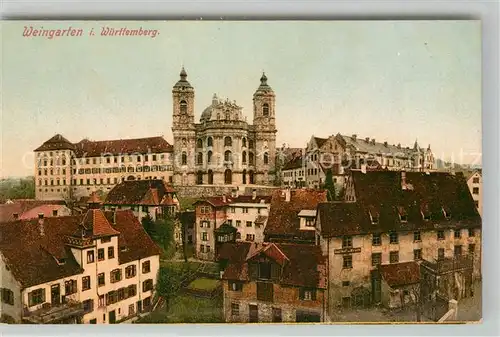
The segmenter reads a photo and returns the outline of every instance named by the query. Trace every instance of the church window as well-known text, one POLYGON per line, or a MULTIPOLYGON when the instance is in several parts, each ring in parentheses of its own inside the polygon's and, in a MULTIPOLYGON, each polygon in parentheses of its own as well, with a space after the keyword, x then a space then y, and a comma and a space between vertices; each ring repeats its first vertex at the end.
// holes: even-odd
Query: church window
POLYGON ((212 151, 208 151, 207 156, 207 163, 210 164, 211 164, 212 160, 212 151))
POLYGON ((254 154, 250 152, 249 155, 249 165, 254 165, 254 154))
POLYGON ((213 146, 213 139, 212 137, 208 137, 207 140, 207 146, 209 147, 213 146))
POLYGON ((224 139, 224 146, 232 146, 232 141, 231 137, 227 136, 224 139))
POLYGON ((268 103, 264 103, 263 106, 263 115, 264 117, 268 117, 269 115, 269 107, 268 103))
POLYGON ((247 160, 247 155, 245 151, 243 151, 242 156, 242 163, 245 164, 246 164, 247 160))
POLYGON ((232 161, 232 155, 231 151, 227 150, 229 151, 225 151, 224 158, 225 161, 228 162, 232 161))
POLYGON ((182 138, 182 146, 185 147, 187 146, 187 139, 186 138, 182 138))
POLYGON ((242 138, 242 146, 245 147, 246 147, 246 138, 242 138))
POLYGON ((183 101, 180 101, 180 113, 183 114, 187 114, 187 102, 185 100, 181 100, 183 101))
POLYGON ((198 139, 197 142, 197 148, 203 148, 203 143, 202 139, 198 139))
POLYGON ((253 140, 250 139, 248 142, 248 146, 249 148, 253 148, 254 147, 254 143, 253 140))
POLYGON ((187 156, 186 152, 182 152, 181 165, 187 165, 187 156))
POLYGON ((263 157, 264 163, 265 164, 267 164, 265 165, 269 164, 269 156, 267 152, 265 152, 263 157))
POLYGON ((203 156, 202 152, 199 152, 197 156, 197 163, 198 165, 202 165, 203 163, 203 156))

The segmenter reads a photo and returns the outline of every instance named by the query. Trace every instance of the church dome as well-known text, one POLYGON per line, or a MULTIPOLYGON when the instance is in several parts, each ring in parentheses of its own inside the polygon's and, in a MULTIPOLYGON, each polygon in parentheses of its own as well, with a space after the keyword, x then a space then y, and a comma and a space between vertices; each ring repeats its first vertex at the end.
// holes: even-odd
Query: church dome
POLYGON ((204 109, 204 110, 201 115, 200 121, 202 122, 205 121, 209 121, 211 119, 212 111, 212 105, 211 105, 204 109))

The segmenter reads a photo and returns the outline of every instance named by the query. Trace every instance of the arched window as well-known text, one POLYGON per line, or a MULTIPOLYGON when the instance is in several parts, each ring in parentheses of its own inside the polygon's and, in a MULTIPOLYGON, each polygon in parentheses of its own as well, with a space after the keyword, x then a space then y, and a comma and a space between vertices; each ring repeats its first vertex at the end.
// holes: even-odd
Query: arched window
POLYGON ((181 100, 180 103, 180 113, 183 114, 187 114, 187 102, 185 100, 181 100))
POLYGON ((197 148, 203 148, 203 141, 202 139, 198 139, 197 142, 197 148))
POLYGON ((207 164, 211 164, 212 162, 212 151, 208 151, 207 156, 207 164))
POLYGON ((232 146, 232 141, 231 137, 227 136, 224 139, 224 146, 232 146))
POLYGON ((208 147, 212 147, 213 145, 213 139, 212 137, 208 137, 207 140, 207 145, 208 147))
POLYGON ((254 173, 253 171, 249 171, 249 184, 254 184, 254 173))
POLYGON ((225 119, 228 120, 232 119, 230 118, 230 114, 229 111, 226 111, 225 115, 225 119))
POLYGON ((224 174, 224 178, 225 184, 232 184, 232 171, 230 169, 226 169, 224 174))
POLYGON ((246 170, 243 170, 242 175, 242 183, 245 184, 247 183, 246 180, 247 173, 246 170))
POLYGON ((198 152, 197 159, 197 163, 198 165, 202 165, 203 163, 203 156, 202 152, 198 152))
POLYGON ((248 140, 248 146, 251 150, 252 148, 253 150, 254 144, 253 140, 249 139, 251 140, 248 140))
POLYGON ((242 147, 246 147, 246 138, 242 138, 242 147))
POLYGON ((263 116, 268 117, 269 115, 269 107, 268 103, 264 103, 263 105, 263 109, 262 110, 263 116))
POLYGON ((217 113, 217 120, 220 120, 220 113, 217 113))
POLYGON ((48 184, 48 180, 46 178, 44 182, 45 186, 49 185, 48 184))
POLYGON ((186 152, 182 152, 181 165, 187 165, 187 156, 186 152))
POLYGON ((42 184, 42 179, 39 179, 38 181, 38 185, 41 186, 42 184))
POLYGON ((265 164, 269 164, 269 156, 267 152, 265 152, 263 156, 264 165, 265 164))
POLYGON ((211 184, 209 185, 213 184, 213 172, 214 171, 210 170, 208 172, 208 184, 211 184))
POLYGON ((224 158, 225 161, 227 162, 231 162, 232 160, 232 155, 231 151, 227 150, 229 151, 225 151, 224 158))
POLYGON ((203 172, 199 171, 197 173, 197 183, 198 185, 202 185, 203 183, 203 172))
POLYGON ((242 163, 245 164, 246 164, 247 160, 247 156, 245 151, 243 151, 242 156, 242 163))
POLYGON ((249 165, 254 165, 254 155, 251 151, 249 154, 249 165))

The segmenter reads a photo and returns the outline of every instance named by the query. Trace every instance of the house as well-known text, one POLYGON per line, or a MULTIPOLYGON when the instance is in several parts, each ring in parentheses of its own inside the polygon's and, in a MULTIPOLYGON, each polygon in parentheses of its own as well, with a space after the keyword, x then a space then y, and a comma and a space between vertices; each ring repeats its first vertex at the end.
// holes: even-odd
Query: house
POLYGON ((420 266, 418 262, 414 261, 405 262, 379 265, 377 270, 380 274, 381 286, 381 303, 387 308, 391 309, 414 305, 418 303, 420 294, 420 266))
POLYGON ((478 210, 479 214, 482 215, 482 194, 483 190, 482 177, 482 170, 478 169, 480 170, 476 170, 469 174, 467 178, 467 184, 474 200, 475 205, 478 210))
POLYGON ((131 209, 141 222, 144 217, 148 216, 154 221, 161 219, 168 215, 174 216, 179 209, 179 202, 176 195, 175 190, 164 181, 157 179, 151 180, 138 180, 124 181, 118 184, 108 193, 104 202, 104 206, 105 210, 120 209, 131 209))
POLYGON ((248 322, 252 323, 275 322, 324 322, 326 316, 325 307, 326 303, 325 290, 327 284, 326 279, 326 263, 319 247, 312 245, 236 242, 223 244, 218 254, 218 259, 223 269, 222 277, 223 283, 223 310, 225 322, 248 322))
POLYGON ((327 192, 322 190, 302 189, 284 189, 274 191, 272 195, 269 215, 264 232, 265 242, 283 242, 306 243, 314 244, 315 240, 315 229, 314 224, 316 217, 316 212, 318 204, 327 201, 327 192))
POLYGON ((37 218, 40 212, 46 217, 70 215, 71 211, 63 200, 56 200, 46 201, 30 199, 19 199, 17 200, 11 200, 10 202, 0 205, 0 223, 22 219, 37 218))
POLYGON ((197 257, 206 260, 215 260, 214 248, 216 244, 215 230, 225 224, 236 229, 235 234, 235 241, 264 242, 264 233, 267 223, 271 200, 271 196, 258 196, 255 190, 249 195, 239 195, 236 190, 229 196, 225 195, 210 197, 198 200, 194 203, 196 215, 196 235, 195 240, 197 257))
POLYGON ((302 151, 294 156, 287 162, 284 165, 281 172, 282 178, 282 183, 284 187, 295 188, 300 188, 305 187, 305 170, 303 156, 302 151))
POLYGON ((95 324, 127 322, 151 311, 159 266, 159 249, 145 232, 137 219, 130 210, 111 212, 105 212, 99 209, 99 201, 95 198, 91 198, 86 214, 75 216, 45 217, 41 214, 38 219, 18 220, 0 225, 0 281, 1 295, 0 316, 9 321, 44 324, 53 323, 86 323, 95 324))
MULTIPOLYGON (((316 242, 328 258, 329 272, 328 298, 330 311, 341 306, 365 305, 368 297, 372 303, 380 303, 384 297, 382 283, 384 276, 389 290, 397 286, 410 284, 404 276, 404 265, 397 264, 417 261, 433 266, 437 263, 440 267, 446 265, 449 273, 454 274, 453 281, 448 284, 451 289, 461 289, 458 293, 454 291, 458 299, 468 294, 463 289, 471 289, 473 279, 481 278, 481 219, 475 207, 463 175, 438 172, 427 173, 421 172, 374 171, 366 172, 352 170, 347 185, 346 200, 340 202, 322 203, 318 205, 316 221, 316 242), (398 275, 402 280, 389 281, 388 274, 398 275), (390 263, 397 266, 384 267, 390 263)), ((391 307, 397 302, 387 300, 391 307)))

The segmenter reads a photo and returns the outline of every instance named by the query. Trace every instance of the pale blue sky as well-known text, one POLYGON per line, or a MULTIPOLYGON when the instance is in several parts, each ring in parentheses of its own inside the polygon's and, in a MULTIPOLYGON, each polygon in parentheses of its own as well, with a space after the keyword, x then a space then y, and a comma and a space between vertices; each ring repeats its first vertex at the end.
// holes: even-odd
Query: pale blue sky
POLYGON ((417 138, 421 146, 431 145, 437 157, 448 158, 452 156, 459 162, 472 162, 474 155, 459 159, 460 153, 481 153, 481 52, 480 21, 332 22, 150 22, 31 22, 4 22, 2 29, 2 107, 1 176, 33 174, 32 150, 58 132, 74 143, 86 137, 95 140, 142 137, 162 135, 171 143, 171 90, 178 78, 181 65, 185 66, 189 80, 196 90, 195 110, 197 122, 203 109, 210 104, 213 92, 238 102, 250 122, 252 118, 252 95, 258 86, 263 69, 276 95, 277 144, 288 143, 294 147, 304 146, 312 135, 324 137, 338 132, 411 146, 417 138), (158 37, 94 37, 22 38, 23 27, 30 24, 37 27, 52 28, 84 28, 86 33, 93 27, 98 34, 101 26, 159 29, 158 37))

